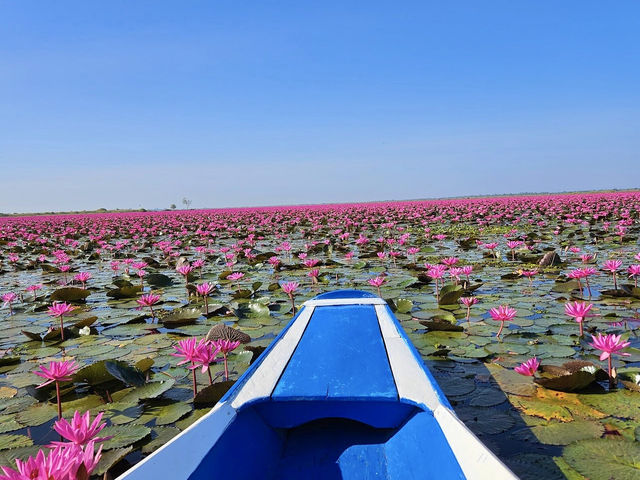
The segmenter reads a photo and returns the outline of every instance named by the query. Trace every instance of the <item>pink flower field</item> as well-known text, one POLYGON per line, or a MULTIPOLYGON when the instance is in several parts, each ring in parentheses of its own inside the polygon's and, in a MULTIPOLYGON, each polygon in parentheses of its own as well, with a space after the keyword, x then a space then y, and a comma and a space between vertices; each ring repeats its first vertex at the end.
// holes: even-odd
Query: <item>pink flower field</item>
POLYGON ((11 217, 0 218, 0 464, 6 467, 0 478, 28 478, 29 472, 49 472, 53 478, 73 478, 81 470, 94 477, 120 474, 205 414, 292 318, 301 303, 320 293, 342 288, 363 289, 380 295, 388 302, 455 409, 457 415, 521 478, 637 478, 640 453, 640 342, 637 333, 640 322, 640 192, 624 192, 498 197, 400 202, 204 210, 11 217))

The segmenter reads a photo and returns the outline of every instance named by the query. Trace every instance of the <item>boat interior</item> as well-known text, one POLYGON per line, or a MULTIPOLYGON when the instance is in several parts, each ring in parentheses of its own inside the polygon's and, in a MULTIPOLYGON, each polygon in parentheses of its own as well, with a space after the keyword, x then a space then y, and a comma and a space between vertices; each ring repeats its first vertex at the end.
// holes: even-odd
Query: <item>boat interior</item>
POLYGON ((270 396, 247 404, 238 409, 236 417, 189 478, 195 480, 230 477, 234 478, 351 480, 360 479, 394 479, 465 478, 447 441, 432 413, 400 399, 397 390, 375 310, 373 305, 317 306, 302 336, 270 396))
POLYGON ((432 413, 398 402, 335 402, 322 410, 317 402, 283 402, 263 401, 244 408, 189 478, 195 480, 230 477, 234 478, 346 480, 367 479, 465 479, 449 445, 432 413), (299 419, 299 423, 291 422, 292 414, 299 419))

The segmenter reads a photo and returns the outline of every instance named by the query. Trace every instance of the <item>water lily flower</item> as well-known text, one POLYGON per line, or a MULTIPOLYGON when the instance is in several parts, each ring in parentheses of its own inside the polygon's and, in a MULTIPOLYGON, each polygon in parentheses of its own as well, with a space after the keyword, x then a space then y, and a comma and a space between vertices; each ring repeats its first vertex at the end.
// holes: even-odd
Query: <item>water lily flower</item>
POLYGON ((90 272, 78 272, 74 277, 75 280, 81 282, 83 290, 84 289, 86 288, 86 283, 92 276, 90 272))
POLYGON ((292 306, 293 311, 293 315, 297 314, 296 313, 296 309, 294 295, 295 291, 298 289, 299 285, 297 282, 286 282, 281 284, 281 289, 289 296, 292 306))
POLYGON ((381 297, 381 291, 380 287, 386 282, 386 278, 383 276, 378 276, 368 280, 369 285, 376 287, 377 291, 379 297, 381 297))
MULTIPOLYGON (((82 415, 76 410, 70 422, 63 418, 55 422, 53 427, 56 432, 69 441, 75 444, 84 446, 91 441, 96 442, 103 442, 109 440, 113 436, 103 437, 97 437, 95 436, 107 426, 106 422, 101 422, 104 412, 98 413, 92 423, 89 410, 82 415)), ((63 446, 68 445, 64 442, 53 441, 51 445, 58 445, 63 446)))
POLYGON ((230 352, 234 350, 240 345, 240 341, 233 341, 226 339, 219 339, 214 341, 213 340, 213 345, 222 353, 224 361, 225 376, 225 380, 228 380, 229 376, 228 371, 227 357, 230 352))
POLYGON ((470 321, 470 310, 471 306, 477 304, 480 300, 476 297, 460 297, 460 302, 464 304, 467 308, 466 319, 469 324, 470 321))
POLYGON ((2 295, 3 307, 9 306, 10 314, 11 315, 13 315, 12 304, 17 298, 18 300, 18 295, 13 292, 9 292, 2 295))
POLYGON ((55 382, 57 401, 58 413, 58 417, 62 419, 61 399, 60 394, 59 381, 72 381, 72 375, 80 368, 74 360, 68 360, 70 361, 50 362, 48 367, 43 365, 39 366, 39 370, 32 373, 48 380, 35 388, 41 388, 47 385, 55 382))
POLYGON ((608 360, 608 370, 610 381, 610 386, 613 386, 612 369, 612 356, 614 353, 622 356, 630 356, 630 353, 618 353, 623 349, 629 346, 630 342, 621 341, 621 335, 609 334, 603 335, 599 332, 596 336, 592 336, 591 346, 601 351, 600 360, 608 360))
POLYGON ((513 370, 522 375, 529 376, 533 376, 539 367, 540 363, 536 357, 533 357, 520 365, 513 370))
POLYGON ((637 288, 638 286, 638 278, 640 275, 640 264, 633 264, 628 267, 629 278, 633 278, 634 280, 634 287, 637 288))
POLYGON ((141 307, 145 306, 150 308, 151 315, 152 319, 155 318, 154 312, 153 310, 153 306, 160 301, 161 296, 157 294, 150 293, 144 294, 139 297, 136 301, 141 307))
POLYGON ((614 289, 617 290, 617 283, 616 274, 618 270, 622 265, 622 261, 620 260, 609 260, 605 261, 602 268, 608 271, 612 274, 614 283, 614 289))
POLYGON ((565 313, 570 316, 574 318, 575 321, 579 323, 580 331, 580 336, 583 337, 583 323, 587 316, 593 316, 589 314, 593 304, 582 303, 577 301, 574 303, 568 302, 565 306, 565 313))
POLYGON ((197 293, 203 297, 205 305, 205 314, 207 315, 209 314, 208 305, 208 296, 215 290, 215 286, 207 282, 205 282, 196 286, 197 293))
POLYGON ((70 312, 74 310, 74 308, 72 305, 65 302, 53 302, 52 306, 48 307, 48 314, 55 318, 59 318, 60 322, 61 340, 64 340, 64 329, 63 316, 70 312))
POLYGON ((499 338, 504 326, 504 322, 513 320, 518 311, 506 305, 501 305, 497 308, 490 308, 489 313, 494 320, 502 322, 500 328, 496 336, 499 338))

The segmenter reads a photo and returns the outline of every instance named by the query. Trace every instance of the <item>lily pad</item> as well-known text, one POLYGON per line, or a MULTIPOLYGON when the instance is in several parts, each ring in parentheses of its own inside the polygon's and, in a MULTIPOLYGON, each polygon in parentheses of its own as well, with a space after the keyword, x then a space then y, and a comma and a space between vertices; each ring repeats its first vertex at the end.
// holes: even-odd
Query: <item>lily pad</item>
POLYGON ((530 430, 540 443, 552 445, 567 445, 576 441, 593 438, 599 438, 604 432, 604 427, 601 423, 585 420, 576 420, 568 423, 554 422, 533 426, 530 430))
POLYGON ((563 457, 568 464, 580 473, 592 480, 636 480, 640 475, 640 443, 621 439, 590 439, 576 442, 564 448, 563 457))
POLYGON ((138 296, 138 294, 142 292, 143 287, 139 285, 133 286, 126 286, 114 289, 107 291, 106 295, 111 298, 118 299, 134 298, 138 296))
POLYGON ((112 436, 113 438, 103 443, 103 449, 107 450, 130 446, 143 439, 151 433, 151 429, 143 425, 118 425, 114 426, 108 426, 101 431, 101 436, 112 436))
POLYGON ((163 380, 150 382, 140 387, 135 388, 128 391, 122 396, 113 396, 114 400, 125 402, 137 402, 144 399, 157 398, 172 387, 176 381, 172 379, 165 379, 163 380))
POLYGON ((32 439, 24 435, 6 434, 2 434, 0 437, 0 450, 6 450, 15 448, 26 447, 33 445, 32 439))
POLYGON ((114 377, 128 385, 141 386, 145 384, 146 376, 137 368, 129 366, 126 362, 118 361, 105 361, 104 365, 107 371, 114 377))
POLYGON ((93 473, 95 475, 102 476, 111 468, 126 457, 133 449, 132 445, 124 448, 118 448, 105 451, 102 454, 99 462, 96 468, 93 473))
POLYGON ((488 415, 485 409, 473 407, 464 407, 456 410, 456 413, 466 426, 476 434, 483 435, 492 435, 502 433, 512 428, 515 424, 515 419, 506 412, 500 411, 496 411, 488 415))
POLYGON ((198 392, 193 401, 194 405, 200 406, 207 405, 215 405, 231 387, 236 382, 230 381, 224 381, 222 382, 217 382, 212 385, 210 385, 198 392))
POLYGON ((192 405, 185 403, 174 403, 169 405, 154 407, 148 410, 148 413, 156 416, 156 425, 160 425, 160 426, 172 424, 184 416, 192 410, 192 405))
POLYGON ((152 433, 156 437, 148 443, 143 446, 141 450, 142 452, 147 454, 153 452, 165 444, 175 436, 180 433, 180 429, 173 427, 153 427, 152 433))
POLYGON ((570 392, 584 389, 596 380, 595 374, 587 371, 578 371, 570 374, 551 377, 544 377, 533 379, 536 383, 546 388, 559 391, 570 392))
POLYGON ((53 302, 57 301, 64 302, 84 302, 85 300, 91 293, 89 290, 73 287, 63 287, 52 292, 50 296, 50 301, 53 302))

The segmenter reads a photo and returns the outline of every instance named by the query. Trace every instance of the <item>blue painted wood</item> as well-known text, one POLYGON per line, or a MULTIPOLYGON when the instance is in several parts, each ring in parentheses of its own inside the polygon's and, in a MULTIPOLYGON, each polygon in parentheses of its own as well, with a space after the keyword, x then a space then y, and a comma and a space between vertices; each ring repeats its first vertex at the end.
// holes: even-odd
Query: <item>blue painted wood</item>
POLYGON ((397 392, 386 353, 374 307, 370 305, 317 306, 305 332, 272 394, 272 398, 282 400, 305 399, 347 399, 354 400, 378 399, 397 400, 397 392))
POLYGON ((233 400, 242 387, 258 368, 264 360, 274 348, 276 344, 280 341, 295 322, 300 315, 302 314, 306 307, 302 307, 287 325, 283 329, 276 338, 255 361, 249 367, 223 396, 218 402, 221 403, 233 400))
MULTIPOLYGON (((263 421, 253 410, 249 409, 238 415, 219 440, 209 451, 195 470, 184 475, 176 475, 176 469, 180 463, 181 457, 181 451, 174 449, 171 455, 167 455, 172 463, 170 467, 153 475, 142 476, 139 480, 157 480, 167 478, 197 480, 220 479, 224 478, 233 479, 278 478, 273 476, 277 469, 278 462, 281 457, 284 437, 282 433, 266 425, 263 421)), ((194 445, 185 445, 186 448, 194 448, 194 445)))
POLYGON ((417 411, 416 407, 406 403, 383 401, 344 401, 308 400, 306 401, 265 401, 254 403, 252 406, 268 424, 276 428, 289 428, 296 427, 304 423, 322 418, 342 418, 354 420, 378 428, 396 428, 403 424, 407 419, 417 411))
MULTIPOLYGON (((422 412, 417 414, 390 438, 385 447, 385 454, 387 461, 387 474, 390 479, 417 480, 435 479, 462 480, 466 479, 438 423, 430 412, 422 412)), ((468 448, 474 448, 473 444, 468 448)))
POLYGON ((307 424, 287 432, 282 457, 279 464, 277 473, 274 478, 286 480, 350 480, 387 479, 383 445, 392 434, 393 430, 372 428, 349 420, 328 419, 307 424))

